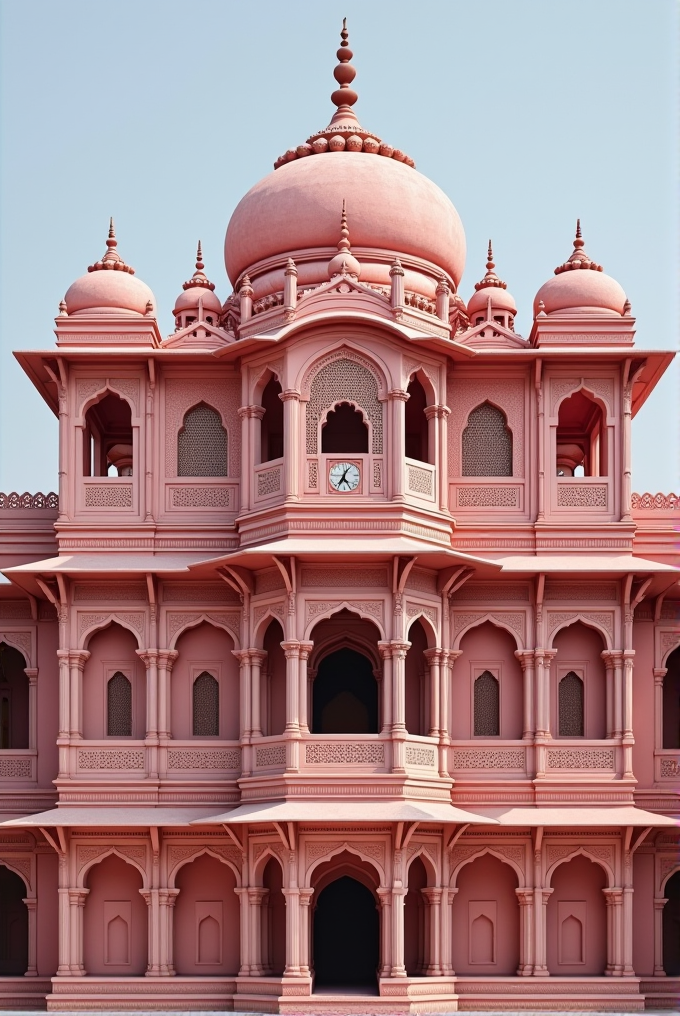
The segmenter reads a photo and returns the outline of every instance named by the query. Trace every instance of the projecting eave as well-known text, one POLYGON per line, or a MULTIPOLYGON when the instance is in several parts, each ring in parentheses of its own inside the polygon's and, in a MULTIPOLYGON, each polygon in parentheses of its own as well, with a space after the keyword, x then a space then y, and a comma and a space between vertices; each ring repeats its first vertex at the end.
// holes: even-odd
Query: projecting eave
POLYGON ((492 561, 500 566, 504 574, 578 574, 582 576, 606 574, 609 578, 622 577, 628 574, 664 575, 670 579, 675 576, 680 577, 680 569, 670 565, 630 555, 596 555, 579 553, 572 555, 518 555, 493 557, 492 561))
POLYGON ((66 806, 27 816, 0 821, 0 828, 48 828, 67 827, 72 828, 83 827, 112 828, 123 827, 128 828, 169 826, 186 826, 194 820, 211 819, 216 809, 197 808, 139 807, 88 807, 66 806))
POLYGON ((275 562, 274 558, 297 557, 307 560, 329 561, 350 560, 357 562, 390 560, 396 557, 417 558, 425 566, 437 570, 458 565, 483 570, 491 575, 500 573, 502 567, 498 562, 402 537, 391 537, 357 536, 350 538, 324 537, 322 544, 314 537, 284 539, 241 549, 219 557, 201 561, 189 566, 192 573, 208 572, 223 567, 242 567, 254 570, 270 567, 275 562))
POLYGON ((543 807, 479 808, 480 814, 496 821, 503 827, 525 828, 548 827, 560 827, 572 831, 580 828, 605 827, 609 828, 632 827, 655 828, 661 827, 680 826, 680 820, 664 815, 649 812, 633 806, 609 806, 586 807, 553 806, 543 807))
POLYGON ((351 823, 401 822, 498 825, 496 818, 483 816, 458 808, 446 802, 400 801, 346 801, 322 799, 317 801, 301 801, 293 800, 243 804, 229 811, 206 820, 196 819, 192 824, 213 824, 228 825, 296 822, 351 823))

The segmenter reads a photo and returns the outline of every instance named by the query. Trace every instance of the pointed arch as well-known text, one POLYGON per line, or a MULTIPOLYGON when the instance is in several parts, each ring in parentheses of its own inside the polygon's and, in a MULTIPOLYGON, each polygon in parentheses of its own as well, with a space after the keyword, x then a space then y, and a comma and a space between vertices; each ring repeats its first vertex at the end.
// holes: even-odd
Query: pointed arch
MULTIPOLYGON (((86 649, 91 639, 96 633, 109 627, 114 623, 130 632, 137 641, 138 649, 145 649, 143 634, 145 626, 145 617, 141 612, 137 615, 126 615, 113 612, 106 615, 94 615, 90 624, 85 623, 82 629, 79 641, 79 649, 86 649), (133 618, 138 619, 139 629, 133 622, 133 618)), ((88 616, 81 614, 81 623, 88 616)))
MULTIPOLYGON (((351 601, 344 600, 327 603, 327 609, 314 614, 308 621, 305 632, 305 640, 309 639, 311 633, 316 625, 323 620, 327 620, 342 610, 346 610, 374 624, 380 633, 381 639, 386 639, 384 624, 382 618, 383 601, 351 601), (376 617, 378 610, 374 613, 367 607, 380 607, 381 618, 376 617)), ((326 606, 325 602, 318 606, 326 606)))
POLYGON ((380 673, 381 661, 375 644, 361 634, 349 630, 345 632, 331 635, 315 643, 309 659, 309 670, 316 670, 324 658, 341 648, 351 648, 368 657, 373 665, 375 672, 380 673))
POLYGON ((423 865, 427 874, 428 886, 435 886, 439 884, 439 879, 437 869, 435 862, 427 850, 425 844, 420 844, 407 859, 406 867, 407 875, 407 885, 408 883, 408 873, 414 861, 419 858, 423 865))
POLYGON ((546 888, 550 888, 553 876, 557 868, 561 865, 567 863, 577 856, 582 855, 588 860, 598 865, 604 870, 607 880, 607 888, 614 888, 616 884, 615 874, 613 868, 602 858, 597 856, 589 851, 586 847, 578 846, 573 851, 558 858, 547 868, 546 875, 546 888))
POLYGON ((132 417, 137 418, 137 406, 131 397, 122 391, 115 388, 109 380, 105 380, 94 392, 87 392, 82 399, 79 410, 79 417, 83 420, 89 410, 99 403, 110 394, 118 398, 129 406, 132 417))
POLYGON ((463 868, 484 855, 489 854, 513 869, 517 877, 519 887, 524 887, 526 883, 526 879, 524 870, 520 863, 510 856, 507 856, 499 850, 488 846, 480 846, 478 850, 460 859, 458 863, 452 862, 449 884, 450 888, 456 888, 459 875, 463 868))
POLYGON ((485 622, 489 622, 496 627, 503 629, 509 633, 515 641, 518 649, 522 650, 526 648, 524 638, 520 633, 517 627, 514 627, 515 618, 509 619, 504 619, 502 615, 495 614, 491 612, 476 615, 468 620, 464 617, 465 623, 456 631, 453 643, 453 649, 456 650, 460 649, 460 644, 465 635, 474 628, 479 626, 485 622))
POLYGON ((328 851, 314 858, 308 865, 304 877, 304 886, 311 888, 313 872, 319 867, 328 863, 336 856, 345 852, 354 855, 377 872, 380 886, 387 885, 385 869, 374 856, 362 850, 362 842, 347 843, 347 841, 328 843, 328 851))
POLYGON ((266 611, 258 618, 253 627, 252 643, 254 648, 262 649, 266 633, 270 623, 275 620, 280 626, 285 639, 285 629, 283 607, 280 614, 276 613, 275 608, 283 605, 275 604, 267 605, 266 611))
POLYGON ((260 845, 254 846, 256 851, 258 846, 264 846, 264 848, 254 859, 252 863, 252 880, 254 885, 263 886, 263 877, 264 871, 270 859, 274 859, 280 867, 283 886, 287 887, 286 866, 278 852, 270 844, 260 845))
POLYGON ((229 868, 235 876, 237 888, 242 886, 242 874, 240 866, 224 855, 208 846, 202 845, 197 845, 194 852, 178 859, 168 872, 168 888, 176 888, 176 879, 180 871, 184 866, 193 862, 203 855, 207 855, 219 861, 229 868))
POLYGON ((407 390, 410 383, 417 378, 424 390, 426 398, 426 405, 430 406, 436 404, 438 400, 437 391, 437 383, 430 372, 421 362, 416 364, 408 363, 405 366, 405 387, 407 390))
POLYGON ((487 399, 469 412, 461 437, 462 447, 462 476, 499 477, 513 476, 513 435, 509 426, 506 413, 487 399))
POLYGON ((435 648, 438 644, 439 634, 430 616, 425 612, 426 608, 424 606, 415 613, 408 615, 407 640, 411 629, 414 624, 419 621, 421 623, 427 639, 428 648, 435 648))
POLYGON ((148 875, 146 865, 132 856, 128 856, 125 852, 115 846, 103 849, 103 852, 85 861, 77 873, 77 888, 84 888, 86 879, 90 870, 111 855, 115 855, 124 862, 137 869, 142 878, 143 889, 150 888, 150 879, 148 875))
POLYGON ((221 414, 216 408, 203 399, 189 408, 184 414, 181 427, 177 435, 177 476, 214 477, 227 477, 229 473, 228 432, 221 414))
POLYGON ((234 627, 230 627, 229 623, 218 615, 214 615, 205 613, 198 613, 194 615, 183 615, 181 623, 173 633, 168 648, 171 650, 175 650, 178 641, 182 634, 188 630, 196 627, 204 622, 215 628, 225 631, 230 637, 234 643, 235 649, 240 649, 240 636, 238 632, 238 622, 234 621, 234 627))
POLYGON ((610 632, 601 621, 591 615, 579 613, 568 617, 559 621, 555 628, 550 632, 548 640, 548 649, 552 648, 555 638, 560 631, 572 625, 577 622, 581 622, 587 627, 594 629, 602 636, 606 649, 612 649, 613 645, 612 636, 610 632))
POLYGON ((26 667, 35 667, 34 637, 32 632, 28 631, 14 631, 5 629, 0 632, 0 642, 4 642, 9 646, 16 650, 20 653, 24 660, 26 667))
POLYGON ((0 865, 6 868, 14 874, 18 876, 24 884, 27 898, 35 898, 35 893, 33 887, 31 878, 24 869, 20 868, 16 863, 12 864, 12 860, 4 856, 0 856, 0 865))

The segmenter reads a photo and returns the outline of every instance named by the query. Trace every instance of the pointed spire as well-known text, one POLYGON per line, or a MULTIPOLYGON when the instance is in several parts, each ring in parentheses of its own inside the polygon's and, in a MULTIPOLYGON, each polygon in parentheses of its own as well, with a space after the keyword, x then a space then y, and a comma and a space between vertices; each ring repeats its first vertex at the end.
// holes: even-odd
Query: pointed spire
POLYGON ((342 205, 340 239, 337 244, 338 252, 329 262, 328 273, 331 279, 339 275, 346 275, 358 280, 361 269, 360 264, 351 251, 345 198, 342 205))
POLYGON ((566 271, 577 269, 588 269, 602 272, 603 268, 590 259, 584 249, 584 241, 582 237, 580 218, 577 218, 576 231, 574 242, 574 249, 570 257, 561 265, 555 268, 554 274, 558 275, 566 271))
POLYGON ((331 124, 349 119, 356 120, 356 117, 351 108, 357 101, 358 95, 350 86, 356 75, 356 70, 350 63, 353 53, 348 44, 348 32, 346 24, 347 19, 344 18, 341 33, 341 45, 337 52, 337 57, 340 62, 334 69, 334 76, 340 87, 331 94, 331 100, 338 108, 332 119, 331 124))
POLYGON ((341 218, 341 237, 337 245, 339 251, 350 251, 350 246, 349 231, 348 227, 346 209, 346 200, 343 198, 341 218))
POLYGON ((477 291, 483 288, 493 287, 507 289, 507 283, 500 280, 493 270, 495 267, 493 256, 492 242, 490 238, 488 244, 486 268, 486 274, 482 280, 475 284, 475 290, 477 291))
POLYGON ((209 281, 203 270, 204 268, 201 240, 199 240, 197 245, 196 262, 195 266, 196 270, 191 279, 183 283, 183 290, 198 287, 208 289, 214 292, 215 284, 209 281))
POLYGON ((134 276, 134 269, 126 264, 117 251, 117 241, 116 237, 113 217, 111 217, 109 225, 108 236, 106 242, 107 250, 101 260, 88 267, 88 272, 103 270, 116 270, 123 271, 134 276))

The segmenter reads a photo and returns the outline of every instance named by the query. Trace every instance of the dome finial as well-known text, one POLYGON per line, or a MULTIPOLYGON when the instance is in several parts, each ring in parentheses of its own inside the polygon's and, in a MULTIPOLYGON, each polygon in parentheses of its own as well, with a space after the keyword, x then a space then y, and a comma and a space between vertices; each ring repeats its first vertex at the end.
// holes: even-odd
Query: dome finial
POLYGON ((113 217, 110 217, 108 233, 106 242, 107 250, 101 260, 88 267, 88 272, 103 270, 112 270, 123 271, 134 276, 134 269, 125 263, 116 249, 117 242, 113 217))
POLYGON ((349 232, 346 211, 346 200, 343 198, 341 218, 341 237, 337 245, 339 251, 350 251, 350 246, 349 232))
POLYGON ((203 271, 204 267, 201 241, 199 240, 197 244, 196 261, 195 268, 197 269, 191 279, 183 283, 183 291, 197 287, 207 289, 211 291, 215 290, 215 284, 209 281, 203 271))
POLYGON ((602 272, 603 268, 590 259, 584 249, 584 241, 582 237, 580 218, 577 218, 576 233, 573 243, 574 249, 570 257, 561 265, 555 269, 554 274, 558 275, 566 271, 577 269, 587 269, 602 272))
POLYGON ((115 248, 117 245, 114 222, 113 218, 111 215, 109 226, 108 237, 106 243, 107 247, 111 248, 115 248))
POLYGON ((344 18, 341 33, 341 45, 337 52, 339 63, 334 70, 334 76, 340 87, 331 94, 331 100, 338 108, 332 119, 331 123, 349 118, 356 119, 351 107, 357 102, 358 95, 350 86, 356 75, 356 70, 350 63, 353 53, 348 44, 348 31, 346 25, 346 18, 344 18))
POLYGON ((486 269, 486 275, 481 281, 475 284, 475 290, 478 291, 483 288, 492 287, 506 289, 508 284, 499 279, 493 270, 496 267, 493 258, 492 242, 490 238, 488 242, 486 269))
POLYGON ((196 262, 195 266, 198 271, 202 271, 205 267, 203 262, 202 249, 201 241, 199 239, 197 247, 196 262))
POLYGON ((492 242, 490 238, 488 242, 487 260, 486 267, 487 271, 491 271, 495 266, 493 259, 493 255, 492 242))

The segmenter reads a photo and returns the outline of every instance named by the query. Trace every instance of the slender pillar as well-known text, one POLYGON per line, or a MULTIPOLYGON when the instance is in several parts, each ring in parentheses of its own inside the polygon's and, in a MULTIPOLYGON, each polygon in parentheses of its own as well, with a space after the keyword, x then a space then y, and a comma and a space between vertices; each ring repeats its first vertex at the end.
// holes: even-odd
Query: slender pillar
POLYGON ((606 737, 611 739, 614 735, 614 655, 610 650, 605 650, 600 653, 605 665, 606 709, 606 737))
POLYGON ((392 647, 393 705, 393 723, 392 730, 393 752, 393 772, 405 772, 405 759, 404 744, 407 734, 405 722, 405 664, 406 654, 412 643, 399 640, 394 640, 390 643, 392 647))
POLYGON ((28 680, 29 688, 29 749, 36 750, 38 746, 37 723, 37 694, 38 668, 24 668, 24 672, 28 680))
POLYGON ((663 963, 663 910, 669 899, 661 897, 653 899, 654 911, 654 970, 653 972, 655 977, 664 977, 666 975, 663 963))
POLYGON ((286 501, 299 501, 299 477, 300 473, 299 460, 300 438, 299 430, 300 406, 300 392, 288 389, 279 395, 284 407, 284 488, 286 501))
POLYGON ((405 404, 409 397, 408 392, 398 389, 394 389, 389 392, 390 404, 392 408, 392 442, 387 444, 391 451, 391 500, 403 501, 405 492, 404 475, 405 433, 405 404))
POLYGON ((379 887, 377 891, 380 908, 380 959, 378 973, 379 978, 388 977, 391 971, 391 933, 392 929, 391 910, 391 899, 392 893, 390 889, 385 887, 379 887))
POLYGON ((90 652, 83 650, 72 650, 69 657, 70 675, 70 724, 69 733, 72 740, 82 740, 82 679, 85 664, 90 657, 90 652))
POLYGON ((245 887, 236 887, 234 891, 239 900, 240 928, 240 958, 239 977, 248 976, 251 971, 251 947, 250 924, 249 888, 245 887))
POLYGON ((247 890, 250 915, 250 975, 260 976, 264 974, 264 969, 262 953, 262 904, 268 898, 269 890, 263 887, 249 887, 247 890))
POLYGON ((299 688, 299 663, 301 642, 294 640, 281 642, 286 660, 286 723, 285 730, 289 733, 299 733, 299 710, 298 706, 299 688))
POLYGON ((614 736, 621 739, 623 732, 623 666, 622 664, 623 652, 620 650, 612 652, 614 667, 614 736))
POLYGON ((299 888, 282 888, 286 906, 286 960, 284 976, 289 977, 299 977, 301 973, 299 956, 300 934, 300 921, 299 888))
POLYGON ((407 977, 404 959, 404 907, 407 890, 405 887, 393 887, 392 892, 392 932, 391 951, 392 963, 390 977, 407 977))
POLYGON ((441 938, 441 921, 442 887, 428 887, 420 890, 427 906, 427 917, 429 929, 428 948, 424 958, 424 972, 426 976, 439 976, 443 973, 442 969, 441 938))
POLYGON ((310 654, 314 647, 314 643, 310 641, 301 641, 300 645, 299 668, 299 723, 301 733, 308 734, 310 730, 309 725, 309 712, 310 702, 308 684, 308 662, 310 654))
POLYGON ((429 737, 439 738, 442 725, 440 704, 441 686, 440 670, 444 651, 440 648, 435 648, 424 651, 424 655, 428 662, 430 670, 429 680, 430 702, 430 716, 429 737))
POLYGON ((159 922, 158 903, 158 889, 140 889, 139 891, 147 905, 147 931, 148 945, 147 952, 148 958, 145 976, 160 976, 159 922))
POLYGON ((174 663, 180 654, 175 650, 158 650, 158 697, 159 707, 158 736, 161 741, 171 739, 171 710, 170 677, 174 663))
POLYGON ((455 898, 459 890, 456 888, 448 887, 443 889, 442 905, 441 909, 442 927, 441 939, 442 961, 442 975, 447 976, 453 976, 455 972, 452 965, 452 909, 455 898))
POLYGON ((180 889, 158 889, 159 927, 159 963, 161 976, 174 976, 176 972, 174 966, 174 908, 180 889))
POLYGON ((535 682, 534 665, 534 650, 517 650, 514 655, 519 660, 523 673, 523 740, 532 741, 535 733, 534 708, 534 686, 535 682))
POLYGON ((543 383, 541 375, 541 365, 539 361, 536 366, 535 383, 535 388, 537 412, 537 422, 538 444, 537 450, 538 462, 538 500, 537 521, 544 521, 545 515, 545 461, 544 396, 543 383))
POLYGON ((159 742, 158 733, 158 652, 154 650, 136 650, 137 654, 145 665, 146 671, 146 744, 147 770, 149 778, 157 780, 159 767, 158 758, 158 746, 159 742))
POLYGON ((70 965, 70 891, 68 887, 68 859, 66 854, 59 853, 58 888, 58 963, 57 976, 69 976, 71 972, 70 965))
MULTIPOLYGON (((633 383, 632 378, 623 387, 623 416, 622 439, 622 479, 621 490, 622 494, 621 515, 621 520, 628 522, 632 520, 632 495, 631 480, 632 474, 631 447, 632 391, 633 383)), ((602 438, 607 439, 608 435, 606 431, 602 438)))
MULTIPOLYGON (((255 649, 248 650, 250 662, 250 675, 249 679, 251 704, 250 719, 251 732, 252 737, 262 737, 261 703, 261 679, 262 669, 268 659, 266 651, 255 649)), ((247 674, 244 674, 246 685, 244 702, 248 700, 247 674)), ((247 671, 247 662, 244 667, 244 671, 247 671)))
POLYGON ((439 493, 440 511, 449 514, 448 463, 448 418, 450 414, 450 409, 444 405, 436 407, 439 441, 439 465, 438 469, 439 483, 439 493))
POLYGON ((653 672, 654 680, 654 723, 655 739, 654 748, 660 751, 663 747, 663 693, 664 679, 667 673, 667 668, 654 668, 653 672))
POLYGON ((547 908, 548 902, 554 890, 552 889, 539 888, 534 890, 534 906, 536 927, 535 948, 535 962, 533 972, 533 976, 548 976, 549 972, 547 966, 547 908))
POLYGON ((37 977, 37 930, 36 917, 37 899, 35 897, 22 899, 28 911, 28 949, 27 968, 24 975, 26 977, 37 977))
POLYGON ((90 889, 70 888, 69 893, 70 915, 70 937, 71 941, 70 956, 70 975, 82 976, 86 973, 83 962, 83 915, 85 903, 90 889))
POLYGON ((392 699, 393 691, 392 668, 392 647, 390 641, 378 641, 378 647, 383 665, 382 690, 382 734, 390 734, 392 727, 392 699))
POLYGON ((310 888, 301 888, 299 891, 299 904, 300 908, 299 923, 300 944, 299 949, 299 964, 300 976, 310 977, 311 971, 310 939, 311 923, 311 901, 313 896, 314 890, 310 888))
POLYGON ((605 897, 607 909, 607 964, 605 970, 606 976, 622 976, 624 967, 623 958, 622 914, 623 890, 619 888, 609 888, 601 890, 605 897))
POLYGON ((250 503, 250 488, 252 472, 252 467, 254 459, 250 445, 249 406, 239 408, 238 413, 241 420, 241 439, 242 447, 241 451, 242 465, 240 483, 240 512, 245 513, 249 511, 250 503))
POLYGON ((517 972, 517 976, 528 976, 533 973, 534 957, 534 890, 530 888, 515 889, 519 905, 520 919, 520 951, 519 964, 517 972))
POLYGON ((627 649, 623 651, 623 750, 624 760, 623 771, 624 778, 633 779, 633 748, 634 744, 633 723, 633 674, 635 650, 627 649))

